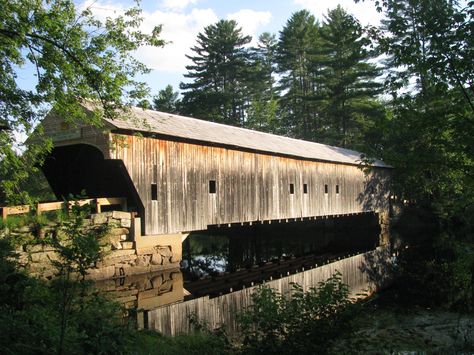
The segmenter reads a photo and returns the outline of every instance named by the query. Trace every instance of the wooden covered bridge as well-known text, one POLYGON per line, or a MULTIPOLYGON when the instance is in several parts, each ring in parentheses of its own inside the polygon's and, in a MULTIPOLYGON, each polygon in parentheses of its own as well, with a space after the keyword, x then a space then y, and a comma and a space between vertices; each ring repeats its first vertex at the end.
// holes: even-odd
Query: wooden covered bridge
MULTIPOLYGON (((129 209, 135 210, 141 218, 142 230, 145 235, 158 235, 205 230, 211 225, 235 224, 316 218, 322 216, 345 215, 368 212, 382 213, 388 210, 390 167, 380 161, 374 161, 368 174, 360 168, 361 153, 354 151, 210 122, 186 117, 132 107, 126 118, 105 119, 103 128, 71 125, 51 112, 44 121, 45 134, 53 139, 54 148, 44 163, 44 172, 55 194, 60 198, 69 194, 80 194, 83 190, 90 197, 126 197, 129 209)), ((84 110, 92 112, 92 107, 84 103, 84 110)))

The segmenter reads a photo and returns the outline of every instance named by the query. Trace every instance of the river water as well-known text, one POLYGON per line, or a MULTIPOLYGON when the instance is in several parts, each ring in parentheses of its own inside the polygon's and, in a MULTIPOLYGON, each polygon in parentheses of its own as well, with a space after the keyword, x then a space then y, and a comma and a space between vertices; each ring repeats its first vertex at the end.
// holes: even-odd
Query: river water
POLYGON ((212 228, 206 231, 191 233, 183 243, 183 260, 180 268, 161 271, 153 273, 100 281, 96 283, 97 288, 129 309, 134 314, 140 314, 170 304, 198 298, 204 296, 214 297, 248 287, 265 280, 269 280, 296 273, 327 261, 374 249, 377 245, 380 231, 376 214, 365 214, 340 218, 330 218, 313 221, 263 224, 248 226, 212 228))

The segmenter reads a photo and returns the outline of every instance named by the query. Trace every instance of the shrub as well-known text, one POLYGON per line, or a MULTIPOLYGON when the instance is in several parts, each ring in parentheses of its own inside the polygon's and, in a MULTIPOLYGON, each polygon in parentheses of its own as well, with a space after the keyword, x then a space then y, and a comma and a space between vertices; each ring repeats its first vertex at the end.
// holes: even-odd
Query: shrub
POLYGON ((239 322, 242 330, 243 340, 242 352, 249 354, 265 353, 270 354, 292 354, 313 353, 322 354, 327 353, 332 344, 338 339, 352 333, 355 328, 355 317, 358 312, 359 306, 350 299, 348 286, 342 282, 341 274, 337 272, 330 278, 305 292, 300 285, 294 283, 290 298, 286 297, 272 289, 264 286, 260 287, 252 296, 253 303, 240 317, 239 322))
POLYGON ((473 284, 474 276, 474 249, 471 241, 460 241, 451 236, 444 235, 436 238, 433 242, 421 244, 417 246, 408 248, 401 253, 398 259, 398 276, 396 280, 395 288, 402 303, 434 308, 442 308, 464 312, 474 310, 473 284))

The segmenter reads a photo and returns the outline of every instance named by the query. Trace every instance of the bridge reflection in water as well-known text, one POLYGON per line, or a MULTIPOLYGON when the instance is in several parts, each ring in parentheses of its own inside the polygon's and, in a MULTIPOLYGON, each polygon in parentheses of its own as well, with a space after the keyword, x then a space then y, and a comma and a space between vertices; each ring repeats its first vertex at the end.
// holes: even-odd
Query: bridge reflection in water
MULTIPOLYGON (((211 229, 204 232, 191 234, 183 244, 183 260, 181 269, 168 270, 151 274, 131 276, 110 280, 98 281, 96 286, 129 309, 135 309, 140 327, 155 329, 168 334, 190 330, 187 318, 192 313, 206 313, 204 317, 207 322, 216 326, 224 322, 230 331, 235 330, 235 313, 248 303, 253 286, 264 281, 279 280, 277 287, 282 291, 291 289, 290 282, 297 280, 309 287, 330 276, 335 269, 341 271, 346 282, 360 291, 369 284, 367 270, 361 270, 369 254, 362 253, 378 248, 380 230, 376 214, 370 214, 305 222, 211 229), (220 305, 205 305, 215 297, 215 303, 225 296, 232 299, 233 307, 218 309, 220 305), (202 310, 207 307, 213 307, 216 314, 208 313, 202 310), (322 269, 321 265, 334 262, 322 269), (172 309, 174 303, 179 309, 172 309), (225 315, 226 310, 233 314, 225 315)), ((389 258, 385 253, 376 257, 389 258)), ((230 301, 223 299, 224 304, 230 301)))

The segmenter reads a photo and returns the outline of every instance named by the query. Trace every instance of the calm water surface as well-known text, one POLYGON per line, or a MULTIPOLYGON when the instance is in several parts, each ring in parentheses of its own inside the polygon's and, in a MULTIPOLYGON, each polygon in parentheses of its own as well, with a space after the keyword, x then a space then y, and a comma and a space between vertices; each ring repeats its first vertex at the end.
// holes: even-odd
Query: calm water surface
POLYGON ((300 271, 306 265, 317 263, 334 255, 347 255, 374 249, 378 244, 379 229, 376 214, 302 222, 278 223, 225 228, 211 228, 206 231, 192 233, 183 243, 183 258, 181 268, 97 282, 95 286, 129 309, 142 310, 151 310, 168 304, 206 295, 211 297, 234 290, 266 279, 300 271))

